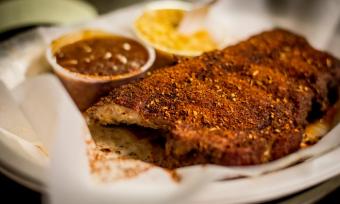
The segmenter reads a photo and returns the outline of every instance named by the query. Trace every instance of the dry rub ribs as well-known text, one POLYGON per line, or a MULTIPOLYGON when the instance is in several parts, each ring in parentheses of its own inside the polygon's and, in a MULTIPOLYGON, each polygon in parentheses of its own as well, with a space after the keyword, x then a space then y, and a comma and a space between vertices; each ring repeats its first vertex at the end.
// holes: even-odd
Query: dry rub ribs
POLYGON ((206 53, 201 56, 180 61, 177 65, 158 70, 142 80, 113 89, 108 96, 103 98, 86 112, 88 117, 102 124, 133 124, 163 130, 166 137, 166 150, 168 155, 184 161, 186 165, 191 164, 213 163, 223 165, 249 165, 262 163, 282 157, 299 149, 305 126, 312 120, 321 116, 339 98, 340 62, 329 54, 313 49, 304 38, 281 29, 275 29, 252 37, 245 41, 222 50, 206 53))

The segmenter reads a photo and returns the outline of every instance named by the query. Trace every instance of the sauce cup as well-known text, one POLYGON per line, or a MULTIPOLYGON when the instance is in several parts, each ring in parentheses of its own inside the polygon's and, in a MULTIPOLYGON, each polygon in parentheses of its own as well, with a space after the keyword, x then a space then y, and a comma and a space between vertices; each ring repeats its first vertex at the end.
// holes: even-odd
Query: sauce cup
MULTIPOLYGON (((126 83, 143 75, 153 64, 155 60, 155 50, 146 44, 128 36, 113 33, 101 30, 81 30, 81 31, 70 33, 60 37, 52 41, 47 49, 46 54, 47 60, 52 67, 55 73, 60 79, 80 110, 84 111, 94 103, 102 96, 108 93, 112 88, 126 83), (131 40, 143 47, 147 53, 147 60, 136 69, 124 73, 114 74, 98 74, 94 73, 92 67, 89 67, 89 73, 86 72, 86 67, 81 67, 75 68, 63 66, 58 63, 57 54, 64 50, 67 55, 66 46, 75 46, 75 44, 83 41, 97 39, 109 39, 124 39, 131 40), (90 73, 91 69, 93 73, 90 73)), ((112 53, 106 56, 107 57, 112 57, 112 53)), ((80 54, 81 59, 74 60, 83 60, 84 59, 80 54)), ((93 51, 91 47, 88 51, 93 51)), ((108 69, 104 65, 103 69, 108 69)), ((132 48, 130 52, 134 52, 132 48)), ((126 58, 121 60, 126 60, 126 58)))

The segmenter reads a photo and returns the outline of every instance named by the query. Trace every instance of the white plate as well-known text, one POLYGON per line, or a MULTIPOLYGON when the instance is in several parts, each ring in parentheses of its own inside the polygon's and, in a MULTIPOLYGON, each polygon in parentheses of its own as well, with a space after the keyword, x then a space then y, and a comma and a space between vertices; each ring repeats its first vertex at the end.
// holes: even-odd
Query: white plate
MULTIPOLYGON (((205 187, 202 191, 188 200, 187 203, 238 203, 267 201, 291 194, 315 185, 340 174, 340 147, 330 152, 318 157, 279 171, 253 178, 245 178, 211 183, 205 187)), ((0 79, 4 81, 9 88, 13 88, 28 77, 36 75, 47 70, 48 68, 46 63, 43 59, 43 53, 46 46, 43 39, 38 34, 40 31, 36 30, 26 33, 0 45, 0 79)), ((45 187, 46 179, 44 175, 45 169, 44 169, 17 153, 21 151, 17 146, 8 144, 0 133, 0 170, 13 179, 26 186, 42 192, 47 192, 45 187)), ((125 24, 131 23, 133 16, 137 16, 140 11, 141 6, 135 6, 116 11, 98 20, 100 22, 103 18, 114 24, 116 29, 125 24)), ((332 40, 338 42, 337 40, 332 40)))

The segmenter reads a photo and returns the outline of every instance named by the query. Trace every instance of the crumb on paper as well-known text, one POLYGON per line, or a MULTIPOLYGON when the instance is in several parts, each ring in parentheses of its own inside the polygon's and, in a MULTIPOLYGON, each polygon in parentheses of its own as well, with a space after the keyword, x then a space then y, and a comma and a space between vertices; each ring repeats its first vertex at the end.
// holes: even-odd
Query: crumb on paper
POLYGON ((48 155, 48 150, 43 146, 39 144, 36 144, 35 147, 47 157, 48 157, 49 153, 48 155))

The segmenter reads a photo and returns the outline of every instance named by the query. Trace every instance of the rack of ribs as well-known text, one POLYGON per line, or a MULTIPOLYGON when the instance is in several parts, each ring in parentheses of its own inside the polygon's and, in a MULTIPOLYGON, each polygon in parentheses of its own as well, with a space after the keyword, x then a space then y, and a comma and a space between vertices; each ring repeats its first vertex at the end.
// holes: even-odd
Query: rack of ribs
POLYGON ((339 98, 340 72, 340 61, 329 54, 312 48, 303 37, 281 29, 275 29, 251 37, 247 40, 219 51, 213 51, 194 58, 182 59, 177 65, 157 70, 150 75, 142 79, 113 89, 109 95, 100 99, 97 103, 86 111, 87 118, 103 125, 120 124, 134 124, 145 127, 161 130, 166 140, 165 148, 167 155, 182 160, 186 165, 209 163, 223 165, 247 165, 260 164, 280 158, 299 149, 306 125, 316 119, 320 118, 339 98))

